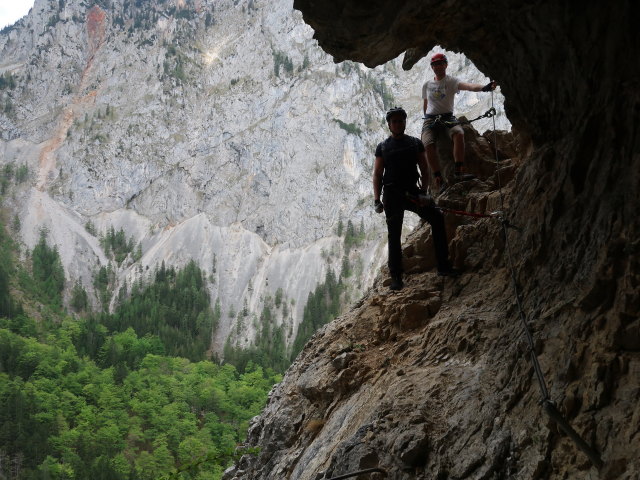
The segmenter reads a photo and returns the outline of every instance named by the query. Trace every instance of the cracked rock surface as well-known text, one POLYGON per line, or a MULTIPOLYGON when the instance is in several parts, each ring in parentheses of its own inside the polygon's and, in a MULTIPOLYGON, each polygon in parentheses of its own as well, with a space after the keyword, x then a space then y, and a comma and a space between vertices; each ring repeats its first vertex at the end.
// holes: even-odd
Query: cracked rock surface
MULTIPOLYGON (((486 213, 504 207, 506 218, 519 230, 509 229, 509 251, 495 219, 448 225, 453 261, 466 272, 458 279, 440 279, 433 274, 427 225, 415 231, 405 244, 404 255, 410 267, 405 289, 395 295, 387 290, 384 273, 352 311, 325 327, 310 342, 273 393, 264 413, 253 422, 248 443, 262 448, 258 456, 246 456, 226 474, 226 479, 320 479, 373 466, 384 468, 392 479, 637 479, 639 474, 640 424, 640 270, 639 253, 640 149, 638 80, 640 67, 629 55, 640 50, 635 24, 637 9, 628 1, 612 7, 593 1, 582 2, 579 16, 560 3, 545 1, 515 5, 505 1, 438 2, 417 0, 373 2, 295 0, 322 47, 338 61, 347 58, 374 66, 405 52, 404 66, 409 68, 436 44, 464 53, 502 86, 507 110, 519 136, 505 143, 520 146, 519 160, 500 167, 508 180, 502 202, 485 170, 474 185, 458 184, 440 199, 442 205, 486 213), (583 439, 600 453, 604 466, 597 470, 539 406, 540 392, 526 345, 511 284, 509 253, 551 399, 583 439), (346 351, 353 356, 348 363, 338 360, 346 351), (277 425, 288 424, 288 430, 279 435, 277 425), (598 48, 589 40, 598 37, 598 48)), ((482 140, 468 148, 483 157, 482 140)))

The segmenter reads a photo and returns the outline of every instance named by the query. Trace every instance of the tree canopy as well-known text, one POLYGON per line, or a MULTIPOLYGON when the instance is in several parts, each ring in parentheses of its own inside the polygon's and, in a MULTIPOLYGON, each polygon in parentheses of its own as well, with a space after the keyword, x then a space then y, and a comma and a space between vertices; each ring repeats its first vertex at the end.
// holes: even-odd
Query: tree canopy
MULTIPOLYGON (((16 264, 13 244, 0 223, 0 479, 72 479, 139 480, 179 479, 218 480, 243 439, 250 419, 261 411, 269 391, 281 376, 251 361, 246 364, 242 373, 230 364, 219 364, 208 359, 206 354, 217 311, 210 308, 205 278, 195 262, 180 269, 159 267, 148 284, 135 284, 114 312, 72 318, 63 312, 61 294, 65 279, 57 249, 47 245, 45 231, 31 254, 31 268, 16 264), (21 303, 13 298, 11 285, 21 290, 21 303), (22 301, 29 305, 28 312, 39 312, 37 319, 24 311, 22 301)), ((76 283, 78 310, 85 306, 84 290, 76 283)))

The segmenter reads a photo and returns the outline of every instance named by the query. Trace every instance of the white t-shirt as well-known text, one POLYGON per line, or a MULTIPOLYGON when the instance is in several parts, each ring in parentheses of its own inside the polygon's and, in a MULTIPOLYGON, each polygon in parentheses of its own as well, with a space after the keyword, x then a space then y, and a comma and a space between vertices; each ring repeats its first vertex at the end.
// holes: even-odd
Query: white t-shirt
POLYGON ((434 114, 453 113, 454 97, 459 90, 459 80, 455 77, 445 76, 441 81, 429 80, 425 82, 422 88, 422 98, 427 100, 427 109, 426 114, 434 114))

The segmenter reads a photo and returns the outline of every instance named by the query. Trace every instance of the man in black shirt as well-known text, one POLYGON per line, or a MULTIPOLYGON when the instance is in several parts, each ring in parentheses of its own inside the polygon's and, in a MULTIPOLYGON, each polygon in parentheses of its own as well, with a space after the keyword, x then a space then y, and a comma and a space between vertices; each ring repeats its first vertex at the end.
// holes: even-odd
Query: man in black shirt
POLYGON ((452 276, 457 274, 451 267, 448 257, 448 248, 443 215, 418 187, 416 182, 421 181, 421 185, 427 185, 428 173, 424 146, 421 140, 405 134, 407 113, 401 108, 397 107, 387 111, 386 118, 391 134, 385 141, 379 144, 376 149, 373 176, 373 187, 376 212, 381 213, 384 209, 388 230, 388 247, 389 251, 388 264, 392 280, 390 288, 399 291, 403 286, 402 276, 403 270, 402 263, 401 236, 404 211, 409 209, 431 224, 439 276, 452 276), (384 187, 383 202, 379 201, 384 187))

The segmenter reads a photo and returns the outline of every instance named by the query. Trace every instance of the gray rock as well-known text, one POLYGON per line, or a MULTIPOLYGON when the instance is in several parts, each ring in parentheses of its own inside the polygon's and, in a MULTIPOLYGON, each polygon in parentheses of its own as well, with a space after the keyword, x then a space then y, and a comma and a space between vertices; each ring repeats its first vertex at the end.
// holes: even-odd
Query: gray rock
MULTIPOLYGON (((23 245, 32 249, 43 226, 49 230, 49 241, 59 248, 70 288, 79 279, 91 295, 93 271, 109 262, 97 239, 83 229, 90 220, 100 233, 112 226, 142 245, 144 255, 138 263, 131 259, 116 267, 117 279, 112 306, 119 288, 146 275, 163 262, 179 267, 194 258, 211 278, 211 302, 219 301, 223 315, 213 341, 214 351, 221 353, 227 337, 242 347, 253 342, 256 321, 270 297, 282 288, 290 311, 276 315, 277 324, 285 326, 287 343, 293 341, 308 295, 324 278, 329 267, 339 273, 344 252, 342 239, 334 234, 339 221, 365 227, 366 242, 351 253, 351 261, 363 267, 350 288, 354 299, 371 283, 384 259, 384 220, 370 213, 371 173, 374 146, 386 136, 381 85, 412 114, 409 133, 419 136, 420 90, 425 70, 402 73, 397 60, 373 71, 355 63, 337 64, 315 44, 312 31, 289 1, 243 4, 230 0, 197 2, 200 10, 189 19, 168 14, 166 3, 153 0, 144 5, 154 19, 129 32, 133 20, 131 2, 112 1, 108 11, 76 0, 67 0, 61 12, 55 3, 38 0, 29 15, 0 39, 0 74, 12 73, 18 85, 10 93, 13 112, 0 111, 0 163, 27 164, 32 174, 29 184, 17 189, 7 207, 21 218, 23 245), (245 309, 250 314, 244 319, 231 314, 245 309), (216 21, 206 24, 207 13, 216 21)), ((483 77, 462 55, 452 54, 452 69, 471 80, 483 77)), ((460 96, 459 110, 472 112, 485 97, 472 94, 460 96)))

